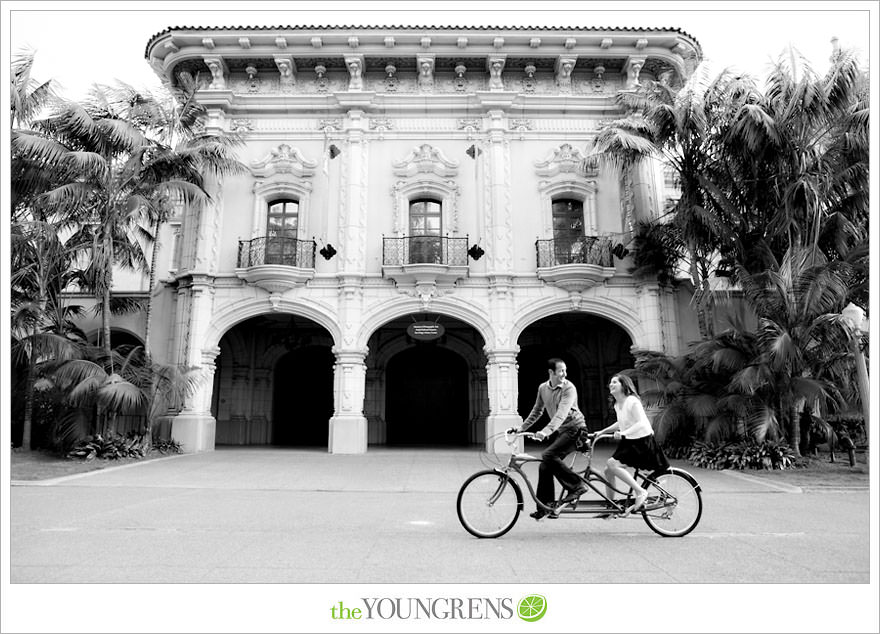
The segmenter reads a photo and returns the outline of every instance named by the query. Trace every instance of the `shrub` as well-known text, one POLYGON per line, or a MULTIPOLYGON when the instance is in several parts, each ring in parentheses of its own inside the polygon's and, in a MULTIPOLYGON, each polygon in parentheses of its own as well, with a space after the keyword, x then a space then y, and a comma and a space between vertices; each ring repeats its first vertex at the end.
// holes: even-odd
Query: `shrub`
POLYGON ((153 442, 152 448, 163 454, 170 453, 182 453, 181 445, 176 441, 172 439, 158 439, 153 442))
POLYGON ((786 469, 796 466, 794 451, 784 443, 769 441, 757 442, 753 440, 717 444, 696 442, 690 449, 687 459, 696 466, 711 469, 786 469))
POLYGON ((145 456, 141 444, 142 438, 135 434, 130 434, 126 437, 115 435, 109 435, 106 439, 99 433, 82 441, 67 453, 67 458, 89 461, 96 458, 109 459, 114 459, 145 456))

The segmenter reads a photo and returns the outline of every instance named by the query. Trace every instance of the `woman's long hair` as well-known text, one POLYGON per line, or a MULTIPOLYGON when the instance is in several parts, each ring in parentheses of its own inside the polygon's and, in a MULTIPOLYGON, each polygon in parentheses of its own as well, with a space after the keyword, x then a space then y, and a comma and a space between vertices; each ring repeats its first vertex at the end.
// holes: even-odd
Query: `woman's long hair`
POLYGON ((617 378, 620 382, 622 384, 624 393, 626 396, 630 395, 634 395, 638 398, 640 398, 638 393, 631 378, 628 376, 621 374, 615 374, 612 378, 617 378))

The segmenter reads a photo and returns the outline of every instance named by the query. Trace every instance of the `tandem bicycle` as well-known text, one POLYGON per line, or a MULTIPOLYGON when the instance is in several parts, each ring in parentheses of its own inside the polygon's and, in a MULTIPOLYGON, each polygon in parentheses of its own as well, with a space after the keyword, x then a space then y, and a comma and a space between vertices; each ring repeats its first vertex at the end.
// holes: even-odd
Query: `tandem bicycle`
POLYGON ((540 457, 517 451, 518 439, 536 437, 533 433, 509 429, 490 438, 486 454, 496 466, 470 475, 460 489, 457 499, 457 513, 462 526, 471 534, 480 538, 497 538, 512 530, 525 506, 522 489, 514 477, 518 474, 538 508, 558 517, 562 516, 613 519, 639 514, 654 532, 665 537, 683 537, 692 531, 700 521, 702 510, 701 488, 693 476, 685 470, 673 467, 648 474, 635 470, 634 478, 649 492, 644 505, 633 513, 629 510, 634 498, 632 488, 620 489, 610 486, 604 475, 592 467, 593 450, 597 442, 614 435, 582 432, 577 449, 572 455, 571 466, 589 490, 576 500, 564 502, 565 491, 549 506, 537 500, 535 489, 523 469, 524 464, 541 461, 540 457), (503 435, 510 452, 506 462, 494 454, 495 442, 503 435), (625 498, 618 500, 609 499, 606 494, 606 486, 625 498), (586 457, 586 467, 573 468, 578 455, 586 457))

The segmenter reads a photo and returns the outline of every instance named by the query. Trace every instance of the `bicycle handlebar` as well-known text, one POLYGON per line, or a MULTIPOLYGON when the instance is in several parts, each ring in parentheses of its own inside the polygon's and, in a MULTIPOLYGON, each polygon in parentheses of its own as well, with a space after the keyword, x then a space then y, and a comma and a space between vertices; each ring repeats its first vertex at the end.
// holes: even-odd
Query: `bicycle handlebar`
MULTIPOLYGON (((528 431, 520 431, 515 428, 509 428, 504 431, 505 438, 509 442, 518 437, 522 437, 532 439, 536 439, 536 434, 528 431)), ((599 440, 614 437, 614 432, 602 434, 598 432, 590 432, 586 435, 591 445, 599 440)))

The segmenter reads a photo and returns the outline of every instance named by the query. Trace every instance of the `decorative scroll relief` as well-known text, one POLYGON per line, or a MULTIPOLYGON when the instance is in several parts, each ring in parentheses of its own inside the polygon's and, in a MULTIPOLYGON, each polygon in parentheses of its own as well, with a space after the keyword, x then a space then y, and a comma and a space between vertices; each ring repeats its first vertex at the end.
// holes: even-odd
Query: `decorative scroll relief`
POLYGON ((251 162, 250 168, 254 176, 265 178, 277 174, 291 174, 299 178, 305 178, 314 175, 318 162, 310 161, 304 157, 298 148, 292 148, 286 144, 282 143, 277 148, 270 150, 269 154, 262 160, 251 162))
POLYGON ((583 162, 585 158, 584 154, 577 148, 572 146, 571 144, 565 143, 551 153, 542 161, 535 162, 536 172, 539 176, 547 178, 555 176, 561 173, 576 173, 580 171, 583 162))
POLYGON ((393 163, 394 174, 399 177, 410 178, 418 174, 433 174, 442 178, 451 178, 457 176, 459 162, 451 160, 438 149, 426 143, 414 148, 403 160, 393 163))

